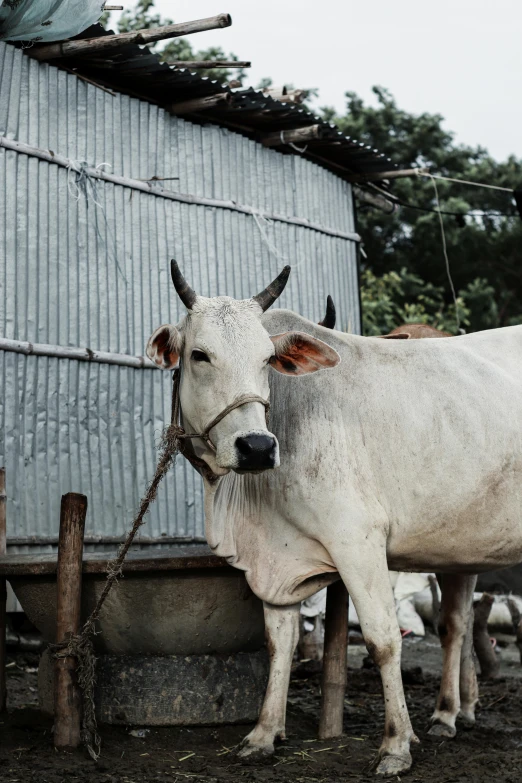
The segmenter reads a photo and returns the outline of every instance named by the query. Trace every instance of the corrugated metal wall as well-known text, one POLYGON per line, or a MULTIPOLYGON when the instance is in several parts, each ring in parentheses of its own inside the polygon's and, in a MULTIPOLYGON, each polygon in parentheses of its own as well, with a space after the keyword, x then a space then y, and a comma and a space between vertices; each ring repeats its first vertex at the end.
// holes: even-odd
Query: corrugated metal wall
MULTIPOLYGON (((226 210, 178 203, 99 181, 88 199, 78 193, 73 172, 31 157, 0 148, 0 334, 5 337, 41 343, 89 347, 119 353, 142 354, 151 331, 161 323, 175 322, 183 314, 169 282, 168 260, 175 256, 195 288, 205 295, 251 296, 290 262, 294 269, 280 304, 317 321, 323 314, 327 292, 335 296, 342 328, 359 331, 355 243, 296 226, 262 223, 273 253, 253 217, 226 210)), ((351 187, 327 171, 297 156, 284 156, 223 128, 198 126, 169 115, 156 106, 120 94, 115 97, 59 69, 30 59, 14 47, 0 43, 0 134, 92 165, 110 164, 109 172, 134 178, 180 177, 163 184, 184 193, 233 200, 258 208, 309 219, 338 230, 354 231, 351 187)), ((0 446, 0 464, 6 464, 8 500, 8 537, 57 537, 61 493, 78 490, 89 496, 87 536, 124 534, 147 480, 153 475, 157 443, 164 421, 169 417, 170 374, 166 373, 1 352, 0 420, 3 436, 0 446)), ((182 458, 163 485, 143 535, 150 536, 203 536, 202 492, 199 478, 182 458)))

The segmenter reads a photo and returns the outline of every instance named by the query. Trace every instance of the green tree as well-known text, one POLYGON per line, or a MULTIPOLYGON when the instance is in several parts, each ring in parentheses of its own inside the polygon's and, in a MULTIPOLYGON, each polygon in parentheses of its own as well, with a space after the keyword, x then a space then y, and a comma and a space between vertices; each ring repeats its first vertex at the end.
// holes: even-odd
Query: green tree
MULTIPOLYGON (((437 180, 441 210, 457 214, 443 216, 452 276, 464 309, 459 315, 469 331, 522 322, 522 222, 510 193, 473 187, 437 180), (469 217, 470 212, 487 214, 469 217)), ((412 177, 393 181, 392 193, 410 207, 401 207, 391 216, 371 208, 359 207, 359 232, 363 236, 366 258, 362 268, 373 276, 363 275, 363 284, 371 286, 367 292, 363 291, 363 303, 374 308, 374 314, 365 316, 365 327, 374 333, 398 325, 397 319, 412 320, 404 308, 404 297, 415 296, 408 274, 425 283, 425 294, 430 297, 436 288, 443 300, 440 315, 431 308, 418 312, 421 320, 435 318, 435 326, 444 324, 451 332, 449 315, 454 308, 444 260, 438 214, 413 207, 435 210, 437 205, 433 181, 424 177, 412 177), (387 297, 396 304, 391 322, 387 297), (384 284, 377 286, 374 278, 381 278, 384 284), (375 303, 376 297, 381 299, 380 310, 375 303), (405 293, 399 295, 397 285, 405 293)), ((335 122, 346 134, 377 148, 403 167, 429 167, 433 173, 513 188, 522 184, 522 161, 512 157, 497 163, 482 146, 475 148, 455 143, 453 134, 443 129, 443 118, 438 114, 414 115, 399 108, 389 91, 381 87, 373 87, 378 105, 370 107, 354 93, 348 92, 346 114, 339 116, 329 108, 321 110, 325 119, 335 122)))
MULTIPOLYGON (((216 60, 237 61, 238 57, 234 54, 226 54, 221 47, 212 47, 195 51, 189 38, 179 38, 164 42, 159 42, 149 47, 159 54, 162 61, 189 60, 216 60)), ((163 17, 155 11, 154 0, 138 0, 135 6, 124 11, 120 16, 117 27, 119 32, 127 32, 172 24, 174 20, 163 17)), ((240 68, 234 69, 216 68, 214 69, 198 69, 198 74, 223 83, 236 80, 240 85, 245 77, 245 70, 240 68)), ((104 14, 101 20, 105 27, 110 27, 110 16, 104 14)))

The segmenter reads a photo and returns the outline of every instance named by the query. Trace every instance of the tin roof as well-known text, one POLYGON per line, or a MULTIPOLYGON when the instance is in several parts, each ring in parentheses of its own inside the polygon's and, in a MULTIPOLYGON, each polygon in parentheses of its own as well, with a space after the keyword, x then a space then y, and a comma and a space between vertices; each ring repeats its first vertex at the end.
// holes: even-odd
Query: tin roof
MULTIPOLYGON (((370 146, 346 136, 336 127, 298 105, 279 101, 261 91, 252 88, 235 90, 224 84, 185 69, 175 68, 161 61, 158 54, 134 44, 127 44, 104 54, 99 53, 51 60, 53 65, 62 66, 107 88, 131 95, 161 106, 192 121, 218 124, 262 141, 264 134, 320 125, 320 133, 298 149, 283 141, 277 148, 280 152, 302 155, 347 179, 352 175, 361 175, 393 170, 397 167, 389 158, 370 146), (198 99, 221 95, 221 102, 203 108, 178 105, 198 99)), ((77 39, 95 38, 115 34, 96 24, 84 31, 77 39)))

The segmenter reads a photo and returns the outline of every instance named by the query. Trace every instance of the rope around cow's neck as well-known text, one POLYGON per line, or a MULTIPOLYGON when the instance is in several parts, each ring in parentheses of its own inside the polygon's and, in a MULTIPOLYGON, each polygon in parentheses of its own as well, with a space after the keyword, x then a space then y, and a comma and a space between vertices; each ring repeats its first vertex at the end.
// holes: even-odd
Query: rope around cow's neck
POLYGON ((268 424, 269 402, 258 395, 246 394, 239 397, 216 416, 200 434, 185 432, 180 422, 180 369, 176 368, 173 375, 171 423, 164 430, 160 446, 160 455, 154 477, 150 483, 142 500, 132 526, 115 559, 107 563, 107 579, 96 605, 78 634, 56 644, 49 645, 54 658, 65 658, 73 655, 77 660, 77 675, 83 703, 81 738, 92 758, 96 761, 100 755, 101 741, 98 733, 95 713, 94 690, 96 679, 96 660, 92 639, 96 632, 95 626, 104 603, 112 588, 122 574, 122 567, 130 547, 139 529, 144 523, 144 518, 151 504, 156 498, 159 484, 180 452, 211 482, 218 479, 205 462, 192 454, 186 454, 185 440, 202 438, 215 453, 216 449, 210 438, 209 432, 233 410, 251 402, 259 402, 265 406, 265 416, 268 424))

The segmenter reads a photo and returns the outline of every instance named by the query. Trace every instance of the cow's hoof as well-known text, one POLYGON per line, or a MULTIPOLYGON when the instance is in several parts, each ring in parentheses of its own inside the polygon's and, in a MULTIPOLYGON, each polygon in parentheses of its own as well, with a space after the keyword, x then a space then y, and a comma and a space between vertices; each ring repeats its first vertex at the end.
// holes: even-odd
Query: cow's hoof
POLYGON ((376 769, 376 775, 384 777, 391 777, 407 771, 411 768, 412 762, 412 758, 410 753, 398 755, 386 755, 381 758, 376 769))
POLYGON ((275 749, 273 744, 259 745, 253 745, 246 737, 241 744, 236 754, 238 759, 245 764, 254 764, 266 762, 268 760, 274 755, 275 749))
POLYGON ((428 732, 428 736, 439 738, 452 738, 456 736, 456 728, 447 724, 437 721, 432 724, 428 732))
POLYGON ((464 730, 470 730, 474 728, 476 722, 475 715, 470 712, 465 712, 461 711, 459 714, 458 719, 461 726, 464 730))

